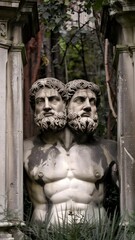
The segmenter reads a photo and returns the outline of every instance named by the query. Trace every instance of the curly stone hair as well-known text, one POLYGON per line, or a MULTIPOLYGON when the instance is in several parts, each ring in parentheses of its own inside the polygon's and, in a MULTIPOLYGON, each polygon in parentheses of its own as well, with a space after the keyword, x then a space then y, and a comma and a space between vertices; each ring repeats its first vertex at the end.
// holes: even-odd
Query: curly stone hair
POLYGON ((67 101, 69 101, 75 93, 77 90, 82 89, 89 89, 95 93, 97 98, 96 106, 97 104, 97 107, 100 103, 100 98, 101 94, 99 86, 92 82, 87 81, 82 79, 76 79, 74 80, 73 80, 69 82, 65 85, 66 93, 67 101))
POLYGON ((64 101, 66 101, 66 95, 65 88, 65 84, 63 83, 59 80, 55 78, 48 77, 48 78, 39 79, 35 82, 33 84, 29 92, 29 99, 31 107, 34 112, 35 108, 35 96, 37 92, 41 89, 45 88, 46 87, 56 89, 61 96, 64 101))

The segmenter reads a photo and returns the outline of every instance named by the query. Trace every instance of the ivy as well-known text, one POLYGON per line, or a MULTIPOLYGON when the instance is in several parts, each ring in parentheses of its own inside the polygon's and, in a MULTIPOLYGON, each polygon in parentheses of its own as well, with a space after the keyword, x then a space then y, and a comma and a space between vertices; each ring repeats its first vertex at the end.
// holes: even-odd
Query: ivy
POLYGON ((69 21, 71 21, 71 14, 68 13, 74 13, 77 11, 75 10, 78 6, 80 12, 84 12, 90 15, 92 8, 96 11, 102 10, 101 9, 104 4, 109 4, 109 0, 81 0, 77 2, 76 0, 44 0, 42 3, 38 4, 39 15, 40 21, 44 23, 45 25, 46 31, 60 32, 61 27, 65 29, 66 29, 68 20, 69 21))
POLYGON ((67 9, 69 5, 68 5, 67 1, 57 0, 44 0, 44 2, 43 3, 38 5, 38 8, 40 21, 44 23, 47 32, 48 31, 59 32, 61 27, 62 27, 64 23, 68 21, 70 19, 70 15, 67 13, 67 9))

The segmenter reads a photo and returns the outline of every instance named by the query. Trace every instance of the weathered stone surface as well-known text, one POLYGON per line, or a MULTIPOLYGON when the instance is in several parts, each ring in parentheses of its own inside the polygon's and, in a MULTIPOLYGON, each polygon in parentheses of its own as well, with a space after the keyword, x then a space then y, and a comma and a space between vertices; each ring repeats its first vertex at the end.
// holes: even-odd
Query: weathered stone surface
MULTIPOLYGON (((23 67, 26 62, 24 51, 24 39, 22 32, 25 34, 26 41, 37 32, 37 27, 33 23, 33 30, 28 19, 35 18, 35 22, 38 24, 36 9, 36 1, 10 0, 1 0, 0 4, 0 73, 0 111, 0 150, 1 154, 0 183, 0 233, 5 226, 7 229, 23 221, 23 67), (26 24, 32 30, 28 33, 23 31, 26 24), (14 221, 14 224, 11 224, 10 220, 14 221), (33 5, 35 10, 32 13, 33 5), (29 2, 30 6, 27 6, 29 2), (25 10, 23 8, 25 4, 25 10), (25 21, 23 20, 25 15, 25 21)), ((0 235, 0 239, 17 239, 17 237, 13 237, 5 233, 4 235, 0 235)))
POLYGON ((125 211, 130 214, 135 211, 135 179, 134 175, 135 169, 135 145, 134 147, 135 139, 135 77, 135 66, 134 68, 135 60, 135 29, 134 25, 135 19, 135 5, 134 1, 111 1, 112 5, 112 9, 109 23, 110 29, 114 29, 116 30, 106 34, 115 46, 115 52, 114 50, 115 58, 115 66, 117 70, 118 82, 117 86, 118 92, 118 148, 118 155, 119 167, 121 183, 121 214, 125 214, 125 211))
MULTIPOLYGON (((127 48, 127 51, 123 51, 119 54, 118 75, 118 131, 118 135, 119 153, 118 157, 119 161, 119 165, 121 180, 121 211, 123 215, 126 212, 131 213, 135 211, 135 203, 134 199, 135 193, 135 179, 134 175, 135 169, 135 149, 134 145, 135 139, 135 107, 134 109, 135 103, 135 93, 134 95, 135 87, 134 69, 135 53, 135 48, 132 47, 131 56, 127 48)), ((129 34, 129 32, 126 33, 129 34)))

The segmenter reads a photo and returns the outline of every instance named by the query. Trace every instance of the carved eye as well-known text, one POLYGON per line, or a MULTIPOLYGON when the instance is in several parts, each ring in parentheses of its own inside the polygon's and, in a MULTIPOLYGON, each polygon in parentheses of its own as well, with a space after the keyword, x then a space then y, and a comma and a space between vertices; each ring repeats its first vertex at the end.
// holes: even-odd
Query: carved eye
POLYGON ((80 97, 76 97, 74 100, 74 102, 75 102, 79 104, 80 104, 84 102, 85 102, 85 97, 78 96, 80 97))
POLYGON ((95 106, 96 104, 96 99, 95 98, 91 98, 90 101, 91 106, 95 106))
POLYGON ((36 104, 40 104, 44 102, 44 99, 42 98, 37 98, 36 100, 36 104))
POLYGON ((56 103, 61 100, 60 99, 58 96, 52 96, 48 98, 50 99, 49 100, 50 102, 55 104, 56 103))

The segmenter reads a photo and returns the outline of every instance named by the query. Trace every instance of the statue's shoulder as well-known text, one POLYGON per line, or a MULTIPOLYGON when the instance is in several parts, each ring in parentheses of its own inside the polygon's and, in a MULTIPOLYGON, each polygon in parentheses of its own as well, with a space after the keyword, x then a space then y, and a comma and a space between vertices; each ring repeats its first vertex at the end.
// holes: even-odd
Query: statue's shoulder
POLYGON ((100 139, 100 145, 102 148, 104 152, 104 153, 109 160, 110 158, 110 161, 114 161, 117 162, 117 142, 113 140, 107 139, 100 139))
POLYGON ((111 150, 112 148, 112 151, 117 150, 117 142, 113 140, 109 139, 106 139, 95 137, 91 139, 89 139, 91 140, 87 142, 90 144, 92 144, 96 146, 102 146, 106 147, 106 148, 111 150))
POLYGON ((107 147, 111 149, 112 148, 117 149, 117 141, 116 141, 109 139, 102 139, 102 138, 98 141, 100 141, 100 144, 102 144, 107 147))
POLYGON ((30 150, 34 147, 37 146, 42 145, 41 139, 40 139, 39 135, 35 136, 34 136, 30 138, 24 140, 24 152, 30 150))
POLYGON ((28 160, 30 155, 31 155, 33 151, 37 150, 39 147, 40 146, 42 146, 42 143, 40 138, 37 134, 37 136, 34 136, 30 138, 24 140, 24 160, 25 168, 28 169, 28 164, 29 160, 28 160))
POLYGON ((32 138, 25 139, 24 142, 24 151, 26 151, 33 148, 34 144, 34 141, 35 137, 30 137, 32 138))

